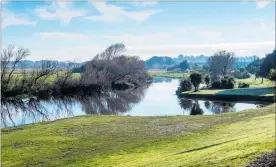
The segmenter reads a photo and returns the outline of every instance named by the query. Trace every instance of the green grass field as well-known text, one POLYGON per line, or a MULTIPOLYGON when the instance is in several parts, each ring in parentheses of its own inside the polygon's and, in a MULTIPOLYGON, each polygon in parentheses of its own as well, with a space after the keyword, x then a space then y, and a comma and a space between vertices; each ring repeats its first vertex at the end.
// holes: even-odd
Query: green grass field
POLYGON ((141 117, 119 116, 84 116, 61 120, 53 122, 28 125, 12 128, 6 128, 2 129, 2 167, 35 166, 56 166, 65 167, 88 166, 143 167, 180 167, 240 167, 244 166, 265 152, 271 152, 275 145, 275 114, 274 105, 266 107, 242 112, 228 113, 219 115, 203 116, 181 116, 159 117, 141 117))
MULTIPOLYGON (((236 87, 238 87, 238 84, 241 83, 245 83, 249 84, 251 88, 268 87, 273 87, 274 85, 272 84, 274 83, 269 80, 264 78, 263 83, 261 78, 257 78, 256 81, 253 75, 251 78, 245 79, 236 79, 236 87)), ((190 74, 189 73, 175 72, 168 72, 165 70, 150 70, 148 71, 151 76, 167 77, 172 78, 188 78, 190 74)))
POLYGON ((161 77, 176 78, 184 78, 189 77, 190 74, 189 73, 175 72, 168 72, 165 70, 148 70, 148 72, 151 76, 156 77, 161 77))
POLYGON ((234 89, 213 89, 199 90, 198 92, 190 91, 183 92, 183 93, 194 94, 208 94, 215 95, 213 94, 224 95, 243 95, 260 96, 272 96, 274 95, 274 91, 273 88, 238 88, 234 89))

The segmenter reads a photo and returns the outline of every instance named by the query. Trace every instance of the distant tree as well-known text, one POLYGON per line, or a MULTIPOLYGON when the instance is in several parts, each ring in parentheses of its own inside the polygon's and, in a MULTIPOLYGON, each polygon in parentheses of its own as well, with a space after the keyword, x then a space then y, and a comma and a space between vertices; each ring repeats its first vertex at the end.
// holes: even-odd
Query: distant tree
POLYGON ((208 87, 209 87, 211 80, 210 76, 208 75, 206 75, 204 79, 205 83, 207 86, 208 87))
POLYGON ((197 92, 199 88, 199 86, 202 81, 202 74, 195 72, 196 73, 192 73, 190 76, 191 81, 194 87, 194 91, 197 92))
POLYGON ((164 69, 168 67, 169 66, 175 65, 173 64, 175 63, 171 57, 169 57, 165 56, 165 57, 154 56, 149 59, 145 61, 145 65, 147 69, 164 69))
POLYGON ((275 50, 271 53, 266 55, 266 56, 262 62, 260 68, 260 76, 262 77, 262 81, 263 83, 263 78, 266 77, 268 77, 270 70, 276 67, 276 50, 275 50))
POLYGON ((246 68, 247 71, 252 74, 255 74, 255 81, 258 76, 259 78, 260 71, 260 67, 262 63, 262 59, 256 59, 256 60, 250 63, 246 68))
POLYGON ((185 60, 183 61, 179 64, 179 68, 183 71, 187 70, 188 68, 189 70, 189 65, 187 61, 185 60))
POLYGON ((184 55, 183 54, 179 54, 181 55, 177 55, 179 56, 177 57, 179 60, 183 60, 184 59, 184 55))
POLYGON ((212 77, 214 77, 214 78, 227 75, 230 71, 232 68, 233 70, 234 65, 237 61, 237 58, 236 58, 234 53, 232 52, 226 52, 224 49, 223 51, 219 51, 217 52, 212 56, 208 59, 208 63, 209 69, 211 73, 212 77))
POLYGON ((191 65, 191 69, 195 71, 201 71, 201 67, 196 63, 195 63, 191 65))

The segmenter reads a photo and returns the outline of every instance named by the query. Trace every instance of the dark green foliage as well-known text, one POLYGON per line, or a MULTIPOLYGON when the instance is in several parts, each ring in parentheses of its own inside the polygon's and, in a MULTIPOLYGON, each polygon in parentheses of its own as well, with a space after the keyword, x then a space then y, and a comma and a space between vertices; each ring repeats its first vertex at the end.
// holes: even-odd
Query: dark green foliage
POLYGON ((83 73, 85 70, 85 65, 81 65, 83 66, 73 68, 72 71, 72 73, 83 73))
POLYGON ((238 88, 249 88, 249 84, 245 83, 239 83, 238 86, 238 88))
POLYGON ((191 110, 190 115, 202 115, 204 112, 200 107, 199 103, 197 102, 199 101, 196 101, 191 110))
POLYGON ((235 86, 235 81, 233 77, 225 76, 221 79, 216 80, 213 82, 212 83, 211 87, 214 89, 233 89, 235 86))
POLYGON ((204 79, 205 83, 207 86, 208 87, 209 87, 211 80, 210 76, 208 75, 206 75, 204 79))
POLYGON ((170 57, 163 57, 155 56, 153 57, 152 57, 149 59, 145 61, 145 65, 147 69, 166 69, 168 65, 169 66, 170 66, 174 64, 174 62, 172 58, 170 57))
POLYGON ((202 81, 202 74, 195 72, 196 73, 192 73, 190 76, 191 81, 194 87, 194 91, 198 91, 199 86, 202 81))
POLYGON ((184 79, 180 81, 178 89, 176 93, 177 94, 179 94, 183 92, 192 90, 192 84, 190 80, 188 79, 184 79))
POLYGON ((179 68, 183 71, 187 70, 188 68, 189 70, 189 65, 187 61, 185 60, 183 61, 179 64, 179 68))
POLYGON ((250 75, 248 71, 243 68, 241 68, 239 69, 234 71, 232 74, 235 78, 242 79, 250 78, 250 75))
POLYGON ((254 74, 258 76, 259 72, 260 72, 260 68, 262 61, 261 59, 258 59, 254 61, 249 64, 246 68, 246 69, 249 73, 254 74))
POLYGON ((221 89, 222 85, 221 87, 221 80, 219 79, 214 81, 213 81, 211 85, 212 88, 215 89, 221 89))
POLYGON ((268 77, 270 70, 276 67, 276 50, 275 50, 271 53, 266 55, 266 56, 262 62, 260 68, 260 76, 264 77, 268 77))
POLYGON ((269 77, 269 81, 270 80, 276 83, 276 69, 271 69, 269 75, 268 79, 269 77))

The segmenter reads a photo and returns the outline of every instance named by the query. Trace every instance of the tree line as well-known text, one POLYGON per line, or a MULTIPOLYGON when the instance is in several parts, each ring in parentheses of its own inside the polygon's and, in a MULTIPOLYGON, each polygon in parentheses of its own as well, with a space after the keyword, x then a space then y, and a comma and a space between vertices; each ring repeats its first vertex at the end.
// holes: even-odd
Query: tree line
POLYGON ((97 54, 94 58, 83 65, 84 71, 79 77, 74 77, 72 71, 75 67, 74 65, 70 66, 66 69, 62 69, 58 67, 57 63, 50 61, 44 61, 39 68, 27 70, 21 68, 19 73, 18 70, 18 63, 30 55, 29 49, 25 48, 15 48, 15 46, 11 45, 1 51, 1 91, 2 99, 6 97, 21 95, 38 96, 50 96, 72 94, 84 94, 88 92, 95 92, 111 88, 134 88, 147 83, 151 79, 147 72, 143 61, 138 58, 140 57, 125 55, 125 44, 115 44, 108 47, 104 52, 97 54))

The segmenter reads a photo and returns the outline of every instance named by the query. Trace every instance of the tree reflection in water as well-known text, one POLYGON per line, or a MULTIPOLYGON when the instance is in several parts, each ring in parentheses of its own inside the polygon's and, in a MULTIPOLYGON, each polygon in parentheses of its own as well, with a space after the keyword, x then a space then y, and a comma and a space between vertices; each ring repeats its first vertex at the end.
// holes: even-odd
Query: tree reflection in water
POLYGON ((203 106, 200 105, 204 105, 205 109, 206 110, 214 114, 226 113, 227 112, 232 112, 236 110, 234 107, 235 107, 235 103, 223 102, 208 101, 204 101, 204 103, 200 103, 201 100, 194 100, 182 98, 180 98, 179 101, 180 106, 185 110, 189 110, 191 112, 188 114, 193 115, 200 115, 204 114, 203 106))
POLYGON ((205 112, 200 108, 199 102, 198 104, 198 101, 195 101, 195 102, 191 110, 190 115, 201 115, 205 112))
POLYGON ((145 94, 145 90, 147 89, 149 85, 145 85, 134 89, 129 90, 121 91, 114 90, 104 91, 100 93, 90 93, 86 95, 74 95, 55 97, 45 97, 43 98, 31 97, 27 99, 12 98, 8 99, 1 99, 1 127, 14 126, 25 124, 29 121, 31 123, 47 121, 74 116, 73 106, 79 103, 82 107, 82 111, 86 114, 119 114, 124 113, 128 111, 132 108, 134 104, 139 103, 145 94))
POLYGON ((237 103, 221 102, 210 102, 212 103, 211 106, 210 110, 215 114, 217 114, 229 112, 234 112, 235 110, 235 108, 234 108, 236 104, 237 103))
POLYGON ((190 115, 201 115, 205 112, 200 108, 200 106, 198 102, 198 100, 193 100, 187 99, 181 98, 183 99, 179 99, 179 103, 182 109, 183 108, 185 110, 190 110, 190 115))

